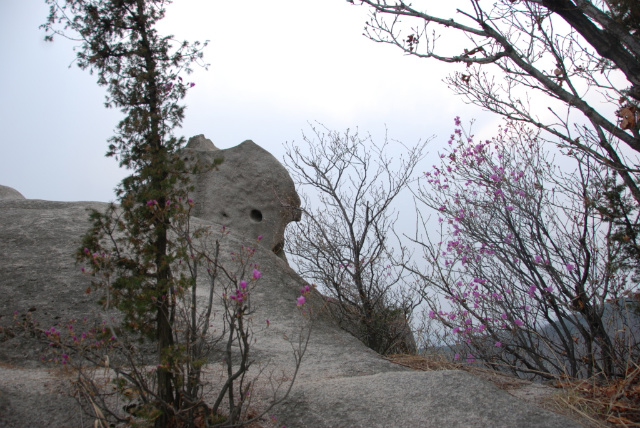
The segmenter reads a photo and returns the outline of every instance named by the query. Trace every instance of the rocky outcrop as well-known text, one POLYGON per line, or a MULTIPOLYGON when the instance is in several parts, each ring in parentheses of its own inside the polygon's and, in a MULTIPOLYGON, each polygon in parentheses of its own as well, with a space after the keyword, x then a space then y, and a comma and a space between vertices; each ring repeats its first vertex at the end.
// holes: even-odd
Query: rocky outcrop
MULTIPOLYGON (((314 323, 310 340, 297 381, 288 400, 272 412, 277 417, 278 426, 319 428, 342 427, 356 428, 397 427, 580 427, 575 422, 517 399, 492 384, 461 371, 415 372, 385 360, 367 348, 327 317, 320 316, 314 323)), ((98 310, 95 293, 85 293, 90 280, 74 262, 73 254, 82 235, 89 226, 88 209, 105 209, 107 204, 54 202, 35 200, 2 200, 0 204, 0 298, 0 326, 5 327, 12 323, 14 311, 20 315, 31 312, 44 326, 86 316, 98 310)), ((93 421, 79 412, 74 400, 61 393, 65 374, 50 370, 39 362, 41 350, 26 338, 0 333, 0 427, 47 427, 68 428, 93 425, 93 421)), ((263 274, 252 300, 256 304, 253 353, 254 366, 275 373, 290 373, 293 361, 291 343, 285 338, 297 335, 302 318, 295 304, 303 280, 268 248, 257 248, 253 261, 263 274)), ((232 230, 221 242, 221 250, 226 262, 241 245, 256 241, 232 230)), ((317 307, 322 306, 322 297, 313 291, 308 301, 317 307)), ((193 218, 193 225, 219 227, 209 220, 193 218)), ((203 205, 201 213, 209 213, 214 203, 203 205)))
POLYGON ((8 200, 21 199, 25 199, 25 197, 19 192, 11 187, 0 185, 0 200, 8 200))
MULTIPOLYGON (((89 210, 105 211, 107 204, 95 202, 56 202, 26 199, 12 188, 0 186, 0 322, 0 428, 47 427, 70 428, 94 424, 79 412, 75 400, 65 395, 68 388, 64 374, 42 364, 40 359, 47 347, 21 335, 10 333, 14 322, 29 313, 44 327, 76 319, 99 319, 101 315, 96 293, 86 293, 91 279, 82 273, 73 256, 89 226, 89 210)), ((461 371, 415 372, 385 360, 341 328, 324 297, 313 289, 307 303, 316 308, 318 316, 313 323, 310 341, 295 385, 288 400, 274 410, 279 426, 325 428, 337 427, 364 428, 417 426, 422 427, 580 427, 576 423, 515 398, 488 382, 461 371)), ((233 253, 245 245, 255 246, 257 237, 261 236, 252 262, 263 272, 259 285, 251 294, 255 305, 252 353, 255 367, 283 378, 291 374, 293 359, 290 338, 298 336, 303 319, 295 301, 305 283, 288 265, 283 251, 285 226, 300 219, 300 200, 288 172, 273 156, 250 140, 226 150, 218 150, 211 141, 200 135, 191 139, 182 153, 186 162, 203 168, 192 178, 194 207, 193 227, 219 231, 223 225, 227 233, 220 235, 222 263, 232 263, 233 253), (224 160, 214 168, 217 159, 224 160)), ((409 332, 398 349, 416 348, 409 332)), ((394 335, 404 332, 406 321, 399 317, 394 335)), ((345 320, 357 337, 357 318, 345 320)))
POLYGON ((252 141, 248 140, 232 148, 220 150, 215 147, 213 143, 202 135, 191 138, 183 152, 184 159, 190 163, 199 165, 201 172, 193 178, 191 183, 194 187, 193 196, 195 207, 194 215, 204 220, 227 227, 236 234, 254 240, 261 235, 260 245, 269 249, 284 260, 284 231, 287 224, 292 221, 300 221, 300 200, 293 182, 287 171, 275 157, 252 141), (215 167, 211 167, 216 159, 222 159, 222 163, 215 167))

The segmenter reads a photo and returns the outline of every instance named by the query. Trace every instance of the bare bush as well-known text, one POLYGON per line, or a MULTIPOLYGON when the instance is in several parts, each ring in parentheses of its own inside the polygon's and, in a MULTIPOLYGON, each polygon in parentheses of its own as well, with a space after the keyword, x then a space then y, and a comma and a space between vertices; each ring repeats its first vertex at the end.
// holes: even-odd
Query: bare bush
POLYGON ((409 318, 421 298, 406 282, 404 264, 408 259, 406 249, 399 244, 393 231, 397 216, 392 204, 399 194, 409 185, 415 167, 422 158, 426 141, 409 150, 397 142, 386 141, 378 146, 370 137, 362 137, 356 132, 347 131, 343 134, 325 129, 312 127, 313 137, 303 136, 304 147, 288 144, 285 162, 296 183, 311 192, 304 197, 304 215, 302 221, 288 230, 287 249, 302 276, 317 283, 336 305, 330 305, 345 328, 374 350, 380 353, 416 351, 409 327, 409 318), (387 152, 403 153, 394 160, 387 152))

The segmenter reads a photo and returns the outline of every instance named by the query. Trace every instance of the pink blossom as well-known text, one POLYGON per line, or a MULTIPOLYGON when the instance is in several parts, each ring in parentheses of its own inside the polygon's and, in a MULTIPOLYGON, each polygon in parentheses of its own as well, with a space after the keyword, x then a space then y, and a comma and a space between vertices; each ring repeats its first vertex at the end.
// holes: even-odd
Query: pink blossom
POLYGON ((517 326, 523 326, 524 323, 522 323, 524 322, 518 319, 515 319, 514 322, 517 326))
POLYGON ((495 343, 495 347, 501 347, 502 345, 503 344, 499 341, 498 341, 496 342, 495 343))
POLYGON ((253 272, 253 279, 256 280, 260 278, 261 278, 262 275, 261 272, 256 269, 254 269, 253 272))
POLYGON ((297 306, 303 306, 305 304, 306 300, 304 296, 299 296, 297 299, 297 306))
POLYGON ((574 270, 575 268, 575 266, 570 263, 567 263, 565 266, 568 271, 570 272, 574 270))

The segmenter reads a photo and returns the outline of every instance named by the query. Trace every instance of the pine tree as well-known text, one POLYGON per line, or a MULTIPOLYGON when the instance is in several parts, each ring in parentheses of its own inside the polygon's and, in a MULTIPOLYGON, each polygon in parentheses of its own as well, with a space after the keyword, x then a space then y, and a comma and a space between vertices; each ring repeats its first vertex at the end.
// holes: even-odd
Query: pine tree
POLYGON ((112 284, 112 296, 115 304, 124 314, 124 323, 130 329, 157 340, 158 357, 157 390, 162 415, 155 420, 156 427, 171 425, 168 408, 177 401, 174 376, 162 363, 172 351, 176 280, 170 267, 176 252, 168 231, 180 210, 172 210, 172 205, 186 197, 188 171, 177 153, 184 143, 184 139, 175 137, 173 131, 182 123, 185 107, 179 104, 193 83, 187 83, 180 77, 180 73, 189 73, 193 64, 201 65, 202 49, 206 44, 182 42, 177 45, 171 36, 160 36, 155 28, 164 15, 169 0, 45 0, 50 6, 49 20, 42 26, 47 32, 45 39, 51 42, 55 35, 60 35, 80 42, 76 62, 79 67, 97 75, 97 83, 107 88, 106 107, 120 109, 125 116, 115 129, 115 134, 110 138, 107 156, 114 157, 131 172, 118 186, 116 193, 120 207, 112 206, 106 214, 93 213, 94 226, 85 237, 80 256, 90 258, 95 250, 100 251, 104 230, 117 230, 128 247, 127 256, 120 255, 113 263, 118 273, 112 284))

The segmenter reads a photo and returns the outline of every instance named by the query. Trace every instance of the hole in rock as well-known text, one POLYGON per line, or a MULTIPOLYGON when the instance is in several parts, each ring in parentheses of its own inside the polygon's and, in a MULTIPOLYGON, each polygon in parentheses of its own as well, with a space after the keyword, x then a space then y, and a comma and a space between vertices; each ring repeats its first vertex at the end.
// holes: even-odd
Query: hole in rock
POLYGON ((260 222, 264 219, 263 218, 261 211, 255 209, 250 212, 250 219, 256 222, 260 222))

